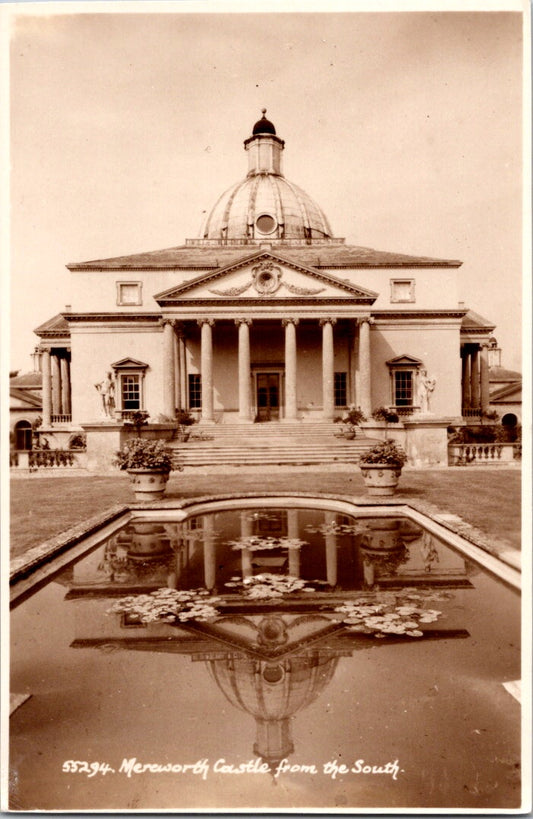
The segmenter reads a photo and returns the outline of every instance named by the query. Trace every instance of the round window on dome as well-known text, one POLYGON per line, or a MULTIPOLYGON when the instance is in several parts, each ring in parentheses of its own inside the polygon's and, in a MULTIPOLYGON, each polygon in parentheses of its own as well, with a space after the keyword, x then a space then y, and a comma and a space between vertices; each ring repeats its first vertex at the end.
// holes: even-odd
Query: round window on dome
POLYGON ((277 228, 277 223, 275 219, 269 214, 262 214, 256 218, 256 227, 259 232, 263 234, 270 234, 277 228))

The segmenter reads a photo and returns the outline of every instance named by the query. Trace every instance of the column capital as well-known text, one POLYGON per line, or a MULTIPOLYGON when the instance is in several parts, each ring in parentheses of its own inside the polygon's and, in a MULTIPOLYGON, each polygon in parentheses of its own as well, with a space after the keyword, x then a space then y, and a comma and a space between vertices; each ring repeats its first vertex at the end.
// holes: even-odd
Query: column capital
POLYGON ((373 325, 375 323, 375 319, 371 316, 365 316, 357 318, 357 324, 360 326, 365 323, 369 325, 373 325))
POLYGON ((239 325, 244 324, 250 326, 252 325, 252 319, 250 318, 244 318, 240 317, 233 320, 236 326, 241 326, 239 325))
POLYGON ((216 321, 212 318, 200 318, 202 319, 197 319, 197 322, 198 326, 202 327, 202 325, 206 324, 210 326, 211 327, 213 327, 216 321))
POLYGON ((295 326, 299 324, 299 318, 283 318, 281 321, 283 327, 286 327, 291 324, 295 326))
POLYGON ((337 321, 337 318, 331 317, 325 317, 319 319, 319 325, 323 327, 326 323, 327 324, 335 325, 337 321))
POLYGON ((159 317, 159 322, 160 326, 165 327, 166 325, 170 325, 173 329, 176 326, 177 320, 173 318, 165 317, 161 317, 160 319, 159 317))

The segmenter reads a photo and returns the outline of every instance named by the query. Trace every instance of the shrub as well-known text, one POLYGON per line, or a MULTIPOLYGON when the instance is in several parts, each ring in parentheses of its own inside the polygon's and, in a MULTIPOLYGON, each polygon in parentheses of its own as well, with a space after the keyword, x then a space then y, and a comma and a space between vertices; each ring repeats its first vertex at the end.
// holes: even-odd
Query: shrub
POLYGON ((157 469, 169 472, 172 467, 172 450, 161 441, 157 441, 139 438, 133 438, 125 443, 121 450, 116 452, 115 463, 121 470, 144 468, 148 468, 157 469))
POLYGON ((79 450, 86 450, 86 435, 79 433, 72 436, 69 441, 69 448, 79 450))
POLYGON ((376 420, 382 420, 388 423, 395 423, 399 422, 399 415, 395 411, 391 410, 384 406, 380 406, 372 412, 372 417, 376 420))
POLYGON ((177 423, 181 426, 188 426, 192 425, 197 422, 197 419, 193 417, 189 411, 181 409, 176 410, 176 419, 177 423))
POLYGON ((352 426, 357 426, 362 422, 366 421, 366 417, 362 411, 358 408, 352 406, 345 411, 342 416, 339 416, 334 419, 334 423, 341 423, 348 424, 352 426))
POLYGON ((124 420, 124 426, 131 426, 135 427, 137 435, 140 435, 142 426, 148 424, 149 412, 142 410, 135 410, 128 414, 128 415, 124 420))
POLYGON ((403 449, 390 440, 378 443, 360 457, 359 464, 384 464, 392 466, 401 467, 407 462, 407 456, 403 449))

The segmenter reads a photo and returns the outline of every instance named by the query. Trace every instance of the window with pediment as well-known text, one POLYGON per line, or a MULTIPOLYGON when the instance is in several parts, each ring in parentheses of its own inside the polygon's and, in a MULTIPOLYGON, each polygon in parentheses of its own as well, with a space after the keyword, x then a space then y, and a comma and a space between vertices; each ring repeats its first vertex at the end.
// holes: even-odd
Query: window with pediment
POLYGON ((407 411, 416 407, 416 382, 417 374, 422 365, 422 361, 408 354, 404 354, 386 362, 390 375, 391 405, 395 409, 407 411))
POLYGON ((111 366, 114 372, 116 384, 115 396, 118 400, 118 404, 116 408, 124 416, 131 412, 144 409, 145 400, 144 393, 144 379, 148 364, 131 358, 127 358, 113 364, 111 366))

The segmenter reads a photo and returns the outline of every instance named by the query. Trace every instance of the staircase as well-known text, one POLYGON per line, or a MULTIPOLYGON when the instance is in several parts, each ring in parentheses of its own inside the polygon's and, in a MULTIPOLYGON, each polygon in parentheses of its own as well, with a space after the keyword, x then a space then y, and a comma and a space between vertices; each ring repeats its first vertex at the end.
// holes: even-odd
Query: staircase
POLYGON ((266 423, 253 424, 223 424, 201 427, 193 427, 190 439, 184 443, 175 442, 170 445, 175 450, 174 461, 175 467, 182 466, 238 465, 242 466, 263 465, 297 465, 343 463, 357 463, 361 454, 375 444, 375 439, 366 438, 359 434, 354 440, 347 440, 340 436, 341 429, 338 424, 316 423, 266 423))

